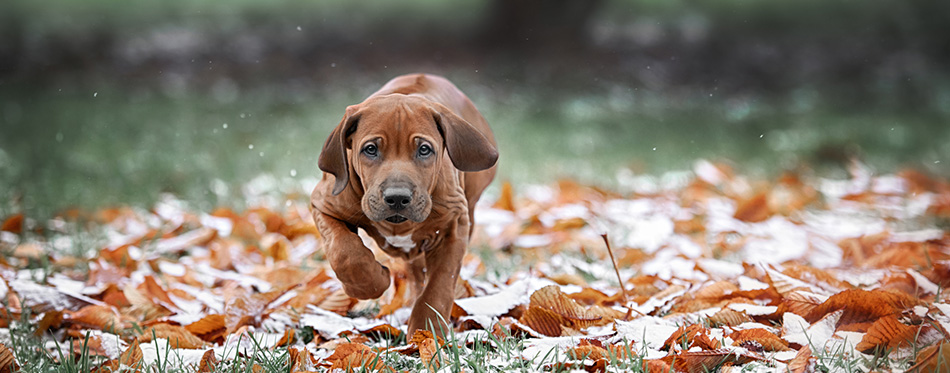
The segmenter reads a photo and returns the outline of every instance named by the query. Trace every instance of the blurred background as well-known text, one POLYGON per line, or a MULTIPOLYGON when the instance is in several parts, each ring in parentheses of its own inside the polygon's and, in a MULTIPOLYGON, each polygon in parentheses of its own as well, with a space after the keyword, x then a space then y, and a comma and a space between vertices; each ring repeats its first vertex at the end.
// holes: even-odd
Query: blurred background
POLYGON ((319 0, 147 0, 132 2, 108 0, 5 0, 0 6, 0 216, 16 211, 40 218, 69 207, 85 208, 124 204, 148 207, 168 191, 205 209, 220 205, 244 207, 250 194, 271 190, 287 192, 309 191, 320 175, 315 163, 325 136, 339 121, 347 104, 357 103, 395 75, 422 71, 445 75, 470 96, 495 129, 502 154, 499 179, 512 181, 517 186, 570 177, 589 183, 615 187, 619 175, 661 175, 672 170, 689 170, 697 159, 726 162, 742 173, 770 177, 788 169, 836 178, 854 158, 882 173, 912 167, 937 176, 950 176, 950 2, 914 0, 829 1, 825 0, 712 1, 646 0, 319 0))

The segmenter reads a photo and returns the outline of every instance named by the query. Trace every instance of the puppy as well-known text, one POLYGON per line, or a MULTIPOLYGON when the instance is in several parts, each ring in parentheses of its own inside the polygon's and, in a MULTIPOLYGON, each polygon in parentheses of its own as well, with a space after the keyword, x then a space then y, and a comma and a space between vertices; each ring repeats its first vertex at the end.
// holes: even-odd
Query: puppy
POLYGON ((377 298, 390 286, 390 270, 376 261, 373 252, 364 246, 356 231, 360 227, 390 256, 403 258, 407 263, 411 293, 415 301, 408 324, 409 336, 419 329, 435 328, 438 332, 450 317, 458 275, 471 231, 475 203, 494 177, 498 155, 496 143, 488 123, 464 94, 446 78, 426 74, 414 74, 396 77, 361 103, 347 107, 344 117, 326 140, 317 162, 324 175, 312 193, 311 209, 315 223, 322 236, 327 259, 348 295, 361 299, 377 298))

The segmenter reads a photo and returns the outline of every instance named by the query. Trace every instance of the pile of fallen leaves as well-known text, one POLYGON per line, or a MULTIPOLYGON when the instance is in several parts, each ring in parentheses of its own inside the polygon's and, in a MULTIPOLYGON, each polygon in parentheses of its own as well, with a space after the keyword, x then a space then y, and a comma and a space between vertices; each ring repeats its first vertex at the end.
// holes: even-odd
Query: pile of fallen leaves
POLYGON ((18 215, 4 219, 0 236, 0 372, 16 371, 21 363, 10 348, 11 328, 27 322, 54 359, 95 358, 92 370, 105 372, 167 364, 205 372, 242 361, 258 372, 264 360, 247 358, 277 352, 283 371, 384 370, 423 369, 449 371, 468 368, 447 356, 479 346, 490 353, 480 370, 505 371, 514 366, 540 370, 610 371, 635 366, 642 370, 690 372, 753 370, 803 372, 864 370, 937 372, 950 370, 950 305, 946 302, 950 280, 950 183, 912 171, 878 176, 856 163, 849 178, 838 180, 787 174, 773 181, 750 181, 723 166, 700 160, 691 171, 657 177, 624 175, 617 193, 564 180, 554 185, 524 186, 516 196, 509 184, 476 211, 476 230, 456 288, 452 339, 435 338, 430 332, 403 337, 411 305, 405 271, 364 238, 380 260, 395 270, 393 284, 379 300, 359 301, 346 295, 323 257, 320 238, 304 203, 236 212, 225 208, 201 213, 168 196, 150 210, 121 207, 90 212, 68 211, 43 224, 18 215), (74 250, 95 241, 95 250, 74 250))

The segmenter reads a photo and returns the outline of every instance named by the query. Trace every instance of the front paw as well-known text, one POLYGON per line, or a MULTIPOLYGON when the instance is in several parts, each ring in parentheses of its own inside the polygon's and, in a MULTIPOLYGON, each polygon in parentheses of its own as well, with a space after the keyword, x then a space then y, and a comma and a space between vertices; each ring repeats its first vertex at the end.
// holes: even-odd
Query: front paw
POLYGON ((375 262, 372 264, 362 266, 358 268, 354 268, 344 273, 336 273, 343 286, 344 291, 351 297, 359 299, 372 299, 379 298, 390 285, 391 280, 390 269, 375 262))

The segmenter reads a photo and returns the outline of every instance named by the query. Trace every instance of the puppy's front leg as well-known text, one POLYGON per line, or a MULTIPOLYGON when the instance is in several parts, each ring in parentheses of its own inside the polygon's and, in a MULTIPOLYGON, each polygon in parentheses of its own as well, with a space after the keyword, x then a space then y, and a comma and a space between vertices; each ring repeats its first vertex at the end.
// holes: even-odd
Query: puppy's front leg
POLYGON ((425 252, 425 262, 427 279, 424 290, 415 303, 409 319, 408 331, 410 336, 418 329, 428 330, 433 327, 436 333, 447 333, 451 325, 446 325, 450 319, 458 277, 468 241, 468 218, 466 213, 452 228, 447 230, 443 243, 437 247, 425 252))
POLYGON ((324 250, 332 268, 343 285, 344 290, 349 296, 360 299, 371 299, 380 297, 390 284, 390 270, 378 262, 371 250, 364 246, 360 237, 349 229, 343 222, 318 211, 313 211, 314 221, 324 241, 324 250))

